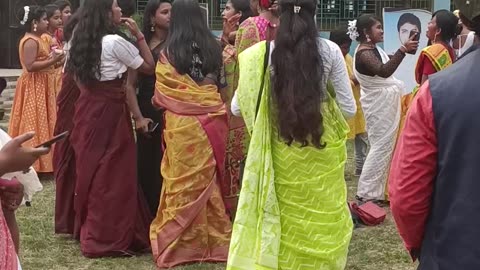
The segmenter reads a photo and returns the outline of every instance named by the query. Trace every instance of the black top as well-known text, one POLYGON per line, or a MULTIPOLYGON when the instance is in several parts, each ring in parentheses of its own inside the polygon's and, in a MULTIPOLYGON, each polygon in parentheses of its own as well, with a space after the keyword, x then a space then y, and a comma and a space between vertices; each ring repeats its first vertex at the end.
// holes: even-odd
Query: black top
MULTIPOLYGON (((153 97, 155 88, 156 78, 155 73, 151 75, 146 75, 142 73, 139 73, 138 80, 138 88, 139 86, 138 99, 146 100, 145 99, 149 100, 153 97)), ((154 61, 155 63, 158 61, 162 45, 163 44, 159 44, 158 46, 151 51, 153 56, 154 61)))
POLYGON ((355 67, 358 72, 364 75, 373 77, 377 75, 383 78, 387 78, 393 75, 405 56, 406 55, 399 50, 392 56, 388 62, 384 64, 382 61, 382 58, 377 48, 373 48, 371 49, 366 49, 360 50, 356 53, 355 58, 355 67))

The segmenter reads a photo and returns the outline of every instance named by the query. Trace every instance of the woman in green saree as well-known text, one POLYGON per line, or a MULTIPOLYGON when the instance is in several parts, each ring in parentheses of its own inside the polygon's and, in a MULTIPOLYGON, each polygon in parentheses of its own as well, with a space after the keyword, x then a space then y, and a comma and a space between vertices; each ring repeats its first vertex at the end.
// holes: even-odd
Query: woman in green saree
POLYGON ((280 0, 281 20, 275 41, 270 43, 261 42, 244 51, 239 57, 240 75, 239 85, 232 102, 232 113, 243 116, 251 138, 229 253, 227 268, 232 270, 273 269, 294 269, 337 270, 344 269, 352 230, 352 223, 346 200, 346 187, 344 179, 344 167, 346 159, 346 142, 348 126, 343 116, 352 117, 357 111, 342 53, 337 45, 327 40, 317 38, 314 16, 316 8, 316 0, 280 0), (327 80, 332 82, 340 109, 327 92, 327 80), (269 64, 265 71, 264 61, 269 64))

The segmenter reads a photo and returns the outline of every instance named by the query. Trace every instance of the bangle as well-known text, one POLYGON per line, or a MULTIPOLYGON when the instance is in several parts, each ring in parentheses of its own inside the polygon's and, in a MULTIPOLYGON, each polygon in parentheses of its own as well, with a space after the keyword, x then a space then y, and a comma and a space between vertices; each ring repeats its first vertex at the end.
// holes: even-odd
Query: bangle
POLYGON ((143 36, 137 39, 137 43, 141 43, 140 42, 145 40, 145 37, 143 36))

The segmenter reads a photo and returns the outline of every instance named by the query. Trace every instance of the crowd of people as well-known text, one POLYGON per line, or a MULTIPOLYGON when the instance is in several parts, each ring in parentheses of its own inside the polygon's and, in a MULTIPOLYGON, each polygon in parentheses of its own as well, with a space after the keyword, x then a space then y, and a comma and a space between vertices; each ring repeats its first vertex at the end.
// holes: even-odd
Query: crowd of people
MULTIPOLYGON (((373 15, 365 14, 330 33, 330 40, 319 37, 315 20, 317 0, 229 0, 225 6, 223 32, 219 37, 214 36, 197 0, 149 0, 143 15, 142 30, 132 18, 134 0, 88 0, 76 11, 67 0, 59 0, 45 6, 25 6, 18 15, 26 33, 18 45, 23 72, 18 80, 9 130, 9 137, 0 153, 0 175, 10 172, 38 172, 41 178, 53 174, 56 185, 55 212, 55 233, 70 235, 79 242, 84 257, 130 256, 151 252, 157 267, 162 269, 195 262, 226 262, 229 269, 344 269, 353 227, 347 200, 345 169, 348 139, 354 139, 355 175, 359 177, 356 199, 360 203, 372 202, 383 207, 389 204, 401 235, 412 257, 420 260, 420 269, 476 269, 480 264, 475 258, 459 259, 479 255, 469 242, 479 237, 474 200, 477 168, 475 162, 480 153, 473 139, 477 133, 474 117, 480 97, 475 91, 479 77, 475 74, 479 56, 478 43, 480 4, 458 0, 459 12, 441 10, 434 13, 426 31, 430 46, 419 48, 416 36, 421 34, 421 26, 406 15, 398 28, 402 45, 391 56, 377 45, 383 41, 382 21, 373 15), (412 67, 418 86, 405 96, 404 82, 392 76, 407 55, 421 49, 416 67, 412 67), (66 130, 71 134, 50 148, 37 146, 66 130), (359 43, 352 58, 349 53, 353 41, 359 43), (411 25, 408 36, 401 31, 407 24, 411 25), (443 254, 456 253, 446 261, 443 254)), ((1 216, 0 221, 0 269, 21 269, 18 257, 20 236, 14 213, 24 199, 24 193, 30 184, 14 179, 0 179, 1 216)))

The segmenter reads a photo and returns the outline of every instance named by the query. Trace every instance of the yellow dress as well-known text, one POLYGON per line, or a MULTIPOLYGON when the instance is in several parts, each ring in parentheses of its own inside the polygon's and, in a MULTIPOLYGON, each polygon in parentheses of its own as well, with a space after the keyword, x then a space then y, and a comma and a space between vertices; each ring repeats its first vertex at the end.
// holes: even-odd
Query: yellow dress
MULTIPOLYGON (((360 101, 360 97, 361 95, 360 90, 360 86, 355 84, 351 81, 352 90, 356 103, 357 111, 354 117, 348 120, 347 120, 350 130, 348 134, 348 139, 354 139, 356 135, 361 134, 366 132, 366 126, 363 112, 360 101)), ((348 74, 350 78, 353 76, 353 59, 348 53, 345 57, 345 60, 347 67, 348 74)))

